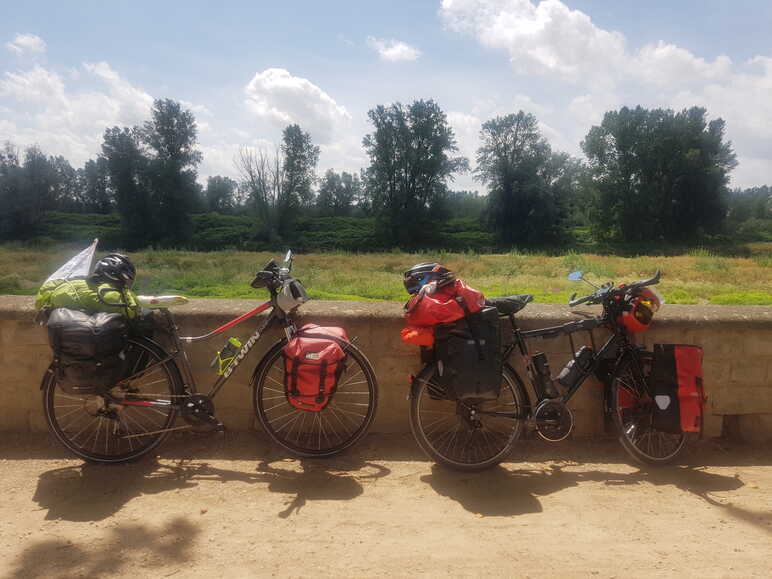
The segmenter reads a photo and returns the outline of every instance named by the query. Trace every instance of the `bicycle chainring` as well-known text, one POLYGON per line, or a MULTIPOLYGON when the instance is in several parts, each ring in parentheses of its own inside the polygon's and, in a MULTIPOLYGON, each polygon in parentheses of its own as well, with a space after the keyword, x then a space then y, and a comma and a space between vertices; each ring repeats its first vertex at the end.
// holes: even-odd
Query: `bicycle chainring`
POLYGON ((185 421, 194 426, 216 424, 215 411, 214 404, 210 397, 202 394, 194 394, 182 400, 180 414, 185 421))
POLYGON ((560 399, 547 399, 539 403, 534 412, 534 419, 537 432, 542 439, 551 442, 558 442, 563 440, 568 437, 572 430, 574 425, 574 419, 571 411, 560 399))

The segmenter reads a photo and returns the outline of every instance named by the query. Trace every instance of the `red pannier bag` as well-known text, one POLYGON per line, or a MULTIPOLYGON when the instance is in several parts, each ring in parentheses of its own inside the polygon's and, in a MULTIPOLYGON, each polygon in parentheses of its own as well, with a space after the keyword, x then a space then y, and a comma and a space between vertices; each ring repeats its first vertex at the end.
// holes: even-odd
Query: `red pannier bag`
POLYGON ((468 314, 480 311, 484 305, 485 298, 481 292, 468 286, 461 280, 456 280, 453 284, 441 288, 433 293, 419 292, 408 301, 405 307, 405 313, 408 326, 419 327, 432 327, 438 324, 454 322, 468 314))
POLYGON ((339 379, 345 368, 347 356, 345 349, 348 337, 344 329, 337 327, 323 327, 313 324, 307 324, 302 327, 283 349, 285 394, 288 401, 293 407, 303 410, 318 412, 326 408, 337 388, 339 379))
POLYGON ((692 345, 654 344, 654 359, 651 377, 654 400, 654 409, 653 426, 659 430, 672 433, 689 432, 701 432, 703 419, 704 396, 702 362, 703 358, 703 351, 701 347, 692 345))

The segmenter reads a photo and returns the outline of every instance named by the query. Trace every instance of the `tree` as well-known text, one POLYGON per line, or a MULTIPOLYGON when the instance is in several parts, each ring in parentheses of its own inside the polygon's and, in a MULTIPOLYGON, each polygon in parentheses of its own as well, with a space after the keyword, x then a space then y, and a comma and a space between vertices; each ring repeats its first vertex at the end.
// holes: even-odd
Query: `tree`
POLYGON ((582 144, 593 172, 594 205, 591 217, 596 234, 600 237, 615 238, 627 241, 642 241, 654 239, 681 241, 692 239, 702 233, 719 231, 726 213, 725 199, 729 174, 736 165, 736 159, 730 143, 724 141, 725 121, 718 119, 708 122, 705 108, 694 107, 675 113, 671 110, 624 107, 618 111, 607 112, 600 126, 593 126, 582 144))
POLYGON ((189 240, 192 233, 190 214, 195 208, 197 199, 196 166, 201 162, 202 154, 195 148, 197 141, 197 128, 194 115, 188 110, 183 109, 179 102, 168 99, 159 99, 154 101, 150 121, 146 121, 138 132, 141 140, 147 147, 149 181, 151 186, 153 203, 158 213, 158 222, 163 225, 157 232, 157 239, 166 245, 185 245, 189 240))
POLYGON ((477 191, 464 191, 449 191, 445 198, 444 205, 444 209, 448 216, 454 218, 469 217, 479 219, 486 210, 488 198, 477 191))
POLYGON ((237 202, 236 193, 239 184, 231 178, 217 175, 207 178, 207 186, 204 192, 204 198, 207 211, 221 213, 229 213, 234 211, 237 202))
POLYGON ((137 248, 147 246, 155 237, 156 214, 152 205, 147 175, 147 160, 142 153, 137 129, 113 127, 106 129, 103 139, 102 154, 105 160, 110 186, 115 195, 116 205, 129 248, 137 248))
POLYGON ((477 152, 476 180, 489 187, 488 218, 500 241, 505 244, 539 245, 556 243, 565 235, 567 211, 566 207, 567 199, 572 192, 572 181, 569 174, 576 164, 567 154, 553 153, 550 146, 540 133, 536 117, 520 111, 516 114, 497 117, 483 123, 480 134, 482 143, 477 152))
POLYGON ((350 216, 354 203, 361 197, 361 183, 358 176, 345 172, 339 174, 330 169, 325 174, 320 184, 316 205, 317 211, 320 216, 350 216))
POLYGON ((254 213, 263 224, 266 239, 271 242, 278 241, 280 233, 287 233, 290 221, 289 214, 293 211, 294 199, 284 188, 287 181, 284 172, 285 163, 280 149, 276 149, 273 154, 264 151, 244 147, 240 149, 234 161, 241 178, 240 189, 246 193, 248 209, 254 213))
POLYGON ((315 171, 318 162, 320 150, 318 146, 313 145, 309 134, 301 129, 299 125, 293 124, 284 128, 281 149, 284 161, 283 171, 285 180, 283 188, 288 198, 302 207, 309 208, 313 203, 313 186, 316 180, 315 171))
POLYGON ((367 113, 375 131, 364 138, 363 145, 371 159, 367 173, 367 188, 373 204, 373 212, 381 218, 380 223, 386 230, 382 232, 390 241, 405 247, 412 247, 426 241, 432 225, 431 220, 447 190, 448 181, 452 181, 454 173, 469 169, 466 158, 450 156, 457 150, 455 137, 444 112, 433 100, 417 100, 405 108, 400 102, 387 107, 380 105, 367 113))
POLYGON ((3 148, 0 152, 0 239, 12 239, 23 238, 26 225, 20 214, 23 210, 22 202, 23 198, 24 175, 20 162, 20 152, 11 142, 5 142, 3 148))
POLYGON ((115 202, 110 185, 108 163, 106 157, 99 157, 95 160, 88 160, 82 169, 78 169, 78 178, 81 201, 85 212, 106 214, 110 212, 115 202))

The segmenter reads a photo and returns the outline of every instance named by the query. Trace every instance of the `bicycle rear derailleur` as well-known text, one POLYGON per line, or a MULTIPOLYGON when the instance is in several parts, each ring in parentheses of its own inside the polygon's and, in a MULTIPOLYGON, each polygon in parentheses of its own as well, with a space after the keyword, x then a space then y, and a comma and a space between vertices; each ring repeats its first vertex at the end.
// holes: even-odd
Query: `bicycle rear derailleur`
POLYGON ((538 404, 533 415, 536 430, 540 437, 549 442, 558 442, 563 440, 569 435, 573 428, 574 422, 573 414, 565 403, 559 399, 545 399, 538 404))

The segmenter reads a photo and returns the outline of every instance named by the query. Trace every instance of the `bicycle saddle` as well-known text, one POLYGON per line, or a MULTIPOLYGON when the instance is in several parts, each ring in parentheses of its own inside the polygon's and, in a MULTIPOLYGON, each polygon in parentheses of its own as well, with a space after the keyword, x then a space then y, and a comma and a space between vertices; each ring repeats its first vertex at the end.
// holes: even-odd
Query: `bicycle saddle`
POLYGON ((140 296, 136 296, 138 305, 150 309, 156 309, 165 308, 187 304, 190 301, 186 297, 178 295, 152 296, 140 296))
POLYGON ((522 295, 516 295, 494 298, 486 298, 485 302, 487 306, 491 306, 496 308, 500 315, 511 315, 523 309, 527 304, 533 300, 533 296, 530 294, 524 294, 522 295))

